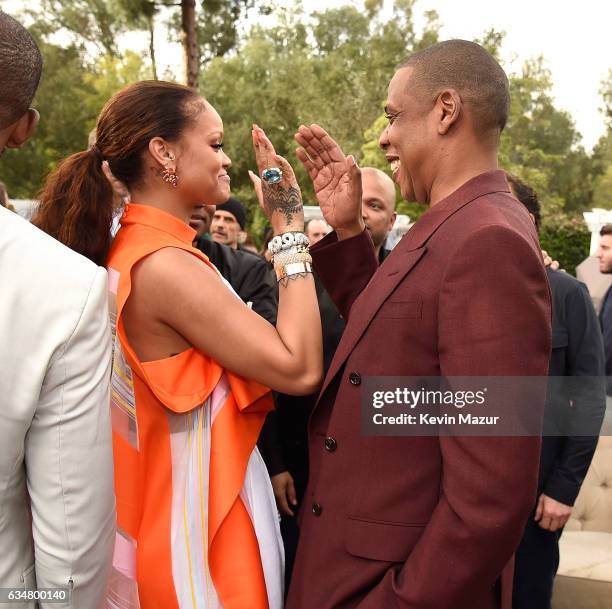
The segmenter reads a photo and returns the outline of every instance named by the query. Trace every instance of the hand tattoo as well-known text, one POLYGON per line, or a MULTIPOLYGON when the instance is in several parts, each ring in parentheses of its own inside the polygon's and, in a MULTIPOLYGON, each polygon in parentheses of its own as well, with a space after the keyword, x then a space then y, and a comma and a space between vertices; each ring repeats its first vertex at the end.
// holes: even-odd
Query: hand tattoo
POLYGON ((284 187, 280 184, 271 185, 262 180, 262 185, 264 205, 270 216, 275 211, 283 214, 287 224, 291 224, 293 219, 293 215, 302 212, 303 207, 300 190, 293 186, 284 187))

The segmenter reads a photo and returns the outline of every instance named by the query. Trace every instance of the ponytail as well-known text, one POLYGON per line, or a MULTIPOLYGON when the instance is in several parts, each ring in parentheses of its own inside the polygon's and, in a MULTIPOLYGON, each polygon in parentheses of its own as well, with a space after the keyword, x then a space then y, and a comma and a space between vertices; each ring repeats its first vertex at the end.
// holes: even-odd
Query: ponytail
POLYGON ((70 248, 88 258, 98 265, 104 266, 111 242, 111 226, 114 208, 114 197, 112 188, 102 170, 102 158, 96 147, 89 150, 74 154, 62 161, 58 167, 47 179, 40 197, 40 203, 32 220, 33 224, 70 248))

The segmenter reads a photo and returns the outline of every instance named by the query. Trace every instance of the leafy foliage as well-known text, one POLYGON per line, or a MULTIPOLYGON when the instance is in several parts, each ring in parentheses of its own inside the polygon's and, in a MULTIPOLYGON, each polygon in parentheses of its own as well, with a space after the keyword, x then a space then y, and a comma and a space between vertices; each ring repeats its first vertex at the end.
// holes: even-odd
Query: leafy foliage
POLYGON ((589 254, 591 234, 586 225, 580 217, 569 217, 563 213, 549 218, 541 228, 539 237, 542 248, 551 254, 560 263, 560 267, 575 276, 576 272, 576 266, 582 262, 589 254))
MULTIPOLYGON (((420 36, 415 33, 413 14, 415 0, 395 0, 391 17, 383 12, 383 0, 364 0, 362 10, 352 5, 329 4, 329 8, 307 15, 298 4, 288 10, 274 12, 277 18, 273 25, 246 27, 254 15, 271 13, 275 0, 203 0, 198 3, 198 40, 201 65, 199 89, 222 114, 226 135, 226 150, 233 161, 232 176, 234 193, 252 208, 251 226, 259 231, 263 223, 246 171, 255 167, 249 131, 254 121, 265 128, 277 147, 295 166, 308 203, 315 203, 309 180, 295 157, 293 134, 299 124, 316 122, 324 126, 348 153, 355 154, 360 164, 390 171, 377 142, 386 124, 382 110, 388 80, 405 55, 438 41, 441 20, 435 11, 426 12, 426 24, 420 36)), ((41 10, 28 11, 45 59, 44 77, 35 103, 43 115, 37 136, 22 152, 9 151, 3 159, 2 176, 13 196, 35 197, 46 174, 61 157, 83 148, 103 103, 126 83, 152 76, 154 27, 167 27, 169 36, 176 39, 180 25, 180 0, 41 0, 41 10), (118 41, 125 31, 147 31, 151 40, 149 58, 119 49, 118 41), (71 33, 71 43, 60 48, 55 35, 58 30, 71 33)), ((570 115, 555 105, 550 74, 543 58, 535 58, 510 77, 512 100, 510 121, 503 135, 500 153, 501 165, 531 184, 538 192, 543 205, 543 240, 568 269, 582 246, 581 212, 594 206, 612 209, 612 69, 601 86, 602 112, 609 129, 589 155, 580 144, 580 136, 570 115), (567 255, 560 236, 578 230, 575 244, 568 236, 567 255)), ((504 33, 489 29, 478 40, 499 59, 504 41, 504 33)), ((398 211, 416 219, 425 209, 415 203, 398 200, 398 211)))

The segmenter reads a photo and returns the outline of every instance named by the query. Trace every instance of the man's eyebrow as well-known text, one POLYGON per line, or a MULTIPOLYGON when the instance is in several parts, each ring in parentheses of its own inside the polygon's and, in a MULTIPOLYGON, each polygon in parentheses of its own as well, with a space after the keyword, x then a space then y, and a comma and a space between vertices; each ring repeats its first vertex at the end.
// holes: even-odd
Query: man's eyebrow
POLYGON ((385 114, 394 114, 396 113, 391 104, 386 104, 384 108, 385 114))

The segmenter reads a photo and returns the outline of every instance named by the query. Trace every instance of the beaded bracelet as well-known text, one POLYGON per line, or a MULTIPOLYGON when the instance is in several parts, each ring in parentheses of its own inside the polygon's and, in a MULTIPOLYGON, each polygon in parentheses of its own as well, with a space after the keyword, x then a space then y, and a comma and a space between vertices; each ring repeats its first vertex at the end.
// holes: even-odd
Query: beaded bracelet
POLYGON ((292 231, 294 232, 286 232, 276 236, 268 243, 268 251, 273 255, 281 251, 297 245, 309 246, 309 241, 306 235, 302 232, 292 231))
POLYGON ((273 263, 275 268, 296 262, 312 262, 312 258, 307 248, 300 251, 294 248, 290 250, 281 251, 273 257, 273 263))
POLYGON ((280 261, 284 256, 288 255, 305 253, 309 253, 309 247, 304 245, 295 245, 285 249, 283 249, 273 254, 272 259, 274 261, 280 261))

